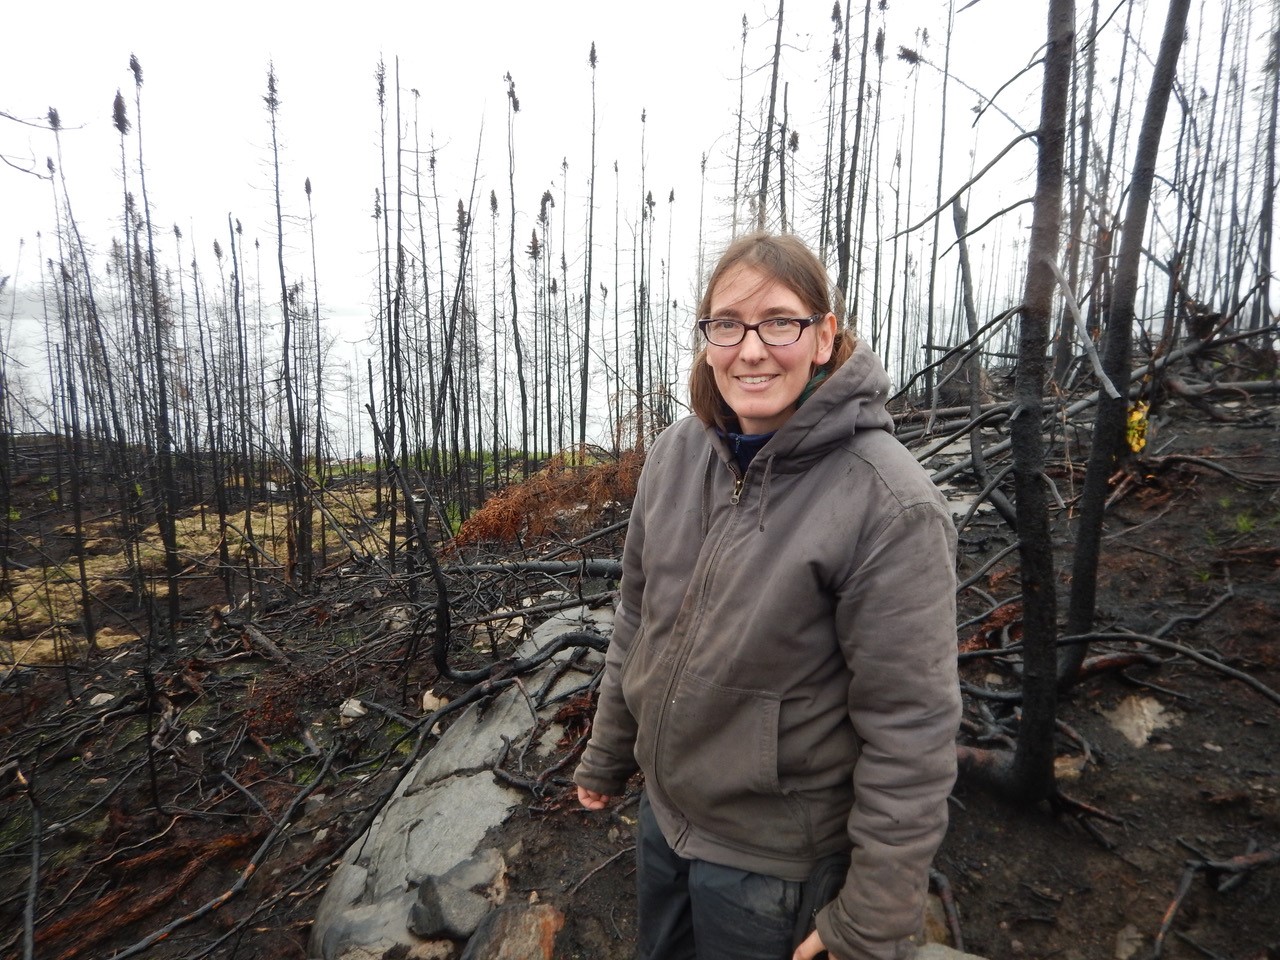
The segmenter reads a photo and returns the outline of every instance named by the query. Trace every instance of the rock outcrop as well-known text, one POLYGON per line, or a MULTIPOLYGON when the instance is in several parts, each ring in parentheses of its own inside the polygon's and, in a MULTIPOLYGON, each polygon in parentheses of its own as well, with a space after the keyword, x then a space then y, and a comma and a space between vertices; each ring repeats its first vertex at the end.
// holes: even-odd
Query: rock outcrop
MULTIPOLYGON (((536 943, 549 952, 564 918, 550 905, 505 905, 505 865, 500 851, 483 848, 484 837, 525 798, 516 790, 496 782, 492 769, 506 743, 521 744, 534 727, 528 699, 517 687, 509 687, 489 701, 470 705, 405 777, 364 836, 349 848, 324 893, 312 928, 309 955, 320 960, 373 960, 391 951, 407 960, 434 960, 457 955, 458 943, 466 940, 465 958, 551 957, 553 953, 527 952, 536 943)), ((579 609, 560 614, 541 625, 516 654, 527 658, 566 631, 593 628, 607 635, 611 628, 612 612, 579 609)), ((572 649, 558 655, 524 680, 525 689, 536 690, 549 680, 558 663, 577 653, 572 649)), ((556 694, 582 684, 582 674, 569 674, 546 696, 545 721, 555 710, 556 694)), ((598 663, 599 654, 589 650, 586 655, 598 663)), ((558 738, 552 733, 543 739, 550 745, 558 738)))

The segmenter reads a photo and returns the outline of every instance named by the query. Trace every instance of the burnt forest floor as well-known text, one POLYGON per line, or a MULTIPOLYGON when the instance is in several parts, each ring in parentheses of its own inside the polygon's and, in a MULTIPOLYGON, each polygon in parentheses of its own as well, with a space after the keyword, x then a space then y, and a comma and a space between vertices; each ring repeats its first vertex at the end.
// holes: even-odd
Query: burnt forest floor
MULTIPOLYGON (((203 612, 218 592, 194 586, 183 602, 192 620, 174 649, 146 655, 141 643, 7 672, 0 690, 0 958, 21 958, 28 911, 39 958, 304 958, 309 925, 335 859, 393 784, 420 731, 423 691, 456 697, 464 688, 436 682, 426 637, 413 644, 412 617, 369 571, 346 570, 316 599, 258 615, 252 622, 203 612), (339 710, 347 698, 360 698, 368 714, 343 721, 339 710)), ((1218 887, 1230 874, 1186 873, 1188 861, 1226 859, 1280 845, 1280 706, 1243 680, 1165 648, 1146 648, 1161 660, 1093 674, 1059 702, 1058 782, 1062 793, 1106 815, 1016 806, 962 782, 953 795, 951 827, 935 865, 952 889, 966 949, 991 958, 1145 958, 1189 875, 1162 944, 1165 957, 1255 959, 1280 957, 1280 864, 1272 862, 1218 887)), ((1188 408, 1172 408, 1131 475, 1116 478, 1117 499, 1107 516, 1096 629, 1161 637, 1280 691, 1280 409, 1262 406, 1221 422, 1188 408)), ((556 956, 612 960, 633 955, 634 796, 599 815, 579 810, 565 782, 552 778, 489 838, 508 857, 510 896, 553 903, 566 913, 556 956)), ((991 563, 1013 541, 1007 529, 982 513, 961 534, 961 577, 983 574, 961 598, 961 649, 972 652, 1019 642, 1018 603, 1018 590, 1015 554, 991 563)), ((964 742, 999 747, 1016 729, 1013 704, 967 696, 964 742)), ((961 666, 967 684, 993 692, 1016 689, 1016 657, 978 657, 961 666)), ((460 621, 512 600, 513 583, 478 579, 465 597, 455 598, 460 621)), ((1060 608, 1070 587, 1070 517, 1056 514, 1060 608)), ((1050 470, 1059 494, 1070 505, 1084 473, 1079 452, 1050 470)), ((565 711, 567 750, 590 711, 565 711)), ((475 663, 494 639, 481 624, 472 632, 475 663)), ((1135 643, 1098 642, 1090 653, 1131 652, 1135 643)), ((617 537, 594 543, 601 556, 617 556, 617 537)))

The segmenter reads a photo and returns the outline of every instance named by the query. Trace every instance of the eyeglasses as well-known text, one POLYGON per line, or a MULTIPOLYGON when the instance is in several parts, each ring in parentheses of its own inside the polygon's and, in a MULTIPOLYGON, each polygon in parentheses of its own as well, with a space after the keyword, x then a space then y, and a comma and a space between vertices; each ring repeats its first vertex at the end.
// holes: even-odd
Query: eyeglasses
POLYGON ((706 340, 713 345, 725 347, 735 346, 742 342, 748 331, 754 330, 765 345, 772 346, 785 346, 797 342, 804 330, 820 320, 825 314, 819 313, 805 318, 772 318, 756 323, 748 323, 728 318, 712 318, 699 320, 697 324, 706 340))

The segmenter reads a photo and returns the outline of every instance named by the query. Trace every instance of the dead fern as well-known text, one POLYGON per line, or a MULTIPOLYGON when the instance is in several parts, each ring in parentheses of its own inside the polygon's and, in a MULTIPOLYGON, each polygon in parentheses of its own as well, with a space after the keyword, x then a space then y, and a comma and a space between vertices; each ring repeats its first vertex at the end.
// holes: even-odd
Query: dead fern
POLYGON ((522 483, 510 485, 492 496, 483 507, 462 523, 454 540, 455 547, 500 543, 509 544, 519 540, 542 539, 555 535, 581 535, 597 525, 601 513, 612 506, 628 506, 633 500, 644 454, 631 450, 616 458, 586 465, 572 461, 584 459, 580 453, 556 454, 539 472, 522 483))

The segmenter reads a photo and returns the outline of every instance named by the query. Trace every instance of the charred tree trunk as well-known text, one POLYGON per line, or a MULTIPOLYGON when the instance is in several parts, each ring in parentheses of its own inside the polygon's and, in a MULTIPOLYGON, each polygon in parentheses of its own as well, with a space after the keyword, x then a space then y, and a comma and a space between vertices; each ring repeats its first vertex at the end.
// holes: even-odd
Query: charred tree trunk
POLYGON ((239 440, 243 474, 242 478, 244 555, 247 585, 246 596, 253 598, 255 581, 253 553, 249 546, 253 540, 252 446, 250 439, 252 406, 249 401, 249 372, 246 323, 242 301, 243 278, 241 266, 243 252, 240 247, 236 225, 229 213, 228 224, 232 262, 232 291, 235 344, 237 359, 236 387, 238 395, 239 440))
POLYGON ((81 428, 74 364, 75 347, 71 322, 71 313, 75 295, 71 286, 70 271, 63 265, 60 311, 64 342, 62 357, 64 368, 62 379, 65 385, 66 422, 70 430, 71 448, 69 462, 69 489, 73 520, 72 551, 76 559, 81 616, 81 627, 90 651, 96 653, 96 631, 85 562, 85 532, 83 506, 83 490, 84 440, 81 428))
POLYGON ((219 521, 218 556, 218 571, 224 587, 226 601, 231 605, 234 601, 234 574, 228 544, 228 522, 229 507, 226 489, 226 467, 223 461, 224 439, 220 426, 223 422, 222 390, 215 388, 210 360, 215 356, 211 329, 207 347, 204 341, 204 331, 210 327, 207 307, 204 306, 200 276, 193 259, 192 263, 196 313, 204 387, 205 410, 209 426, 207 434, 211 460, 216 507, 219 521))
POLYGON ((762 169, 757 208, 757 229, 761 230, 765 229, 766 223, 767 195, 770 171, 770 162, 772 153, 773 131, 775 124, 778 79, 780 63, 784 8, 785 0, 779 0, 774 53, 773 59, 767 115, 764 133, 764 141, 762 159, 762 169))
MULTIPOLYGON (((747 16, 743 14, 741 25, 740 65, 739 80, 739 97, 737 113, 737 127, 735 143, 733 188, 732 201, 732 237, 736 239, 739 223, 739 211, 741 198, 742 162, 742 148, 744 113, 745 79, 745 50, 748 31, 747 16)), ((615 282, 615 292, 618 287, 615 282)), ((617 169, 615 162, 615 174, 617 169)))
MULTIPOLYGON (((1078 103, 1080 110, 1078 148, 1076 152, 1072 190, 1072 202, 1068 238, 1068 281, 1073 296, 1078 296, 1078 283, 1083 241, 1085 204, 1087 189, 1090 154, 1092 147, 1092 115, 1093 89, 1096 60, 1099 0, 1092 0, 1090 20, 1090 33, 1083 90, 1077 78, 1073 78, 1073 108, 1078 103)), ((1052 379, 1061 385, 1070 367, 1073 354, 1074 324, 1066 305, 1059 312, 1059 323, 1056 337, 1052 379)))
MULTIPOLYGON (((1105 374, 1115 384, 1123 386, 1129 381, 1131 343, 1140 260, 1159 145, 1191 0, 1171 0, 1169 11, 1139 137, 1117 265, 1114 299, 1104 332, 1102 361, 1105 374)), ((1070 636, 1090 632, 1095 607, 1097 570, 1108 481, 1124 448, 1128 396, 1123 391, 1117 399, 1100 394, 1091 450, 1081 498, 1081 512, 1076 537, 1067 628, 1070 636)), ((1066 647, 1058 667, 1064 686, 1072 683, 1087 652, 1085 643, 1066 647)))
POLYGON ((523 348, 518 321, 518 306, 516 264, 516 217, 514 175, 514 116, 520 110, 511 73, 504 76, 508 84, 508 162, 510 207, 509 242, 509 272, 512 310, 511 320, 518 386, 520 395, 522 476, 527 479, 530 473, 529 453, 529 407, 523 348))
MULTIPOLYGON (((860 148, 863 123, 864 95, 867 59, 870 42, 869 22, 871 6, 870 0, 864 0, 864 13, 863 39, 856 93, 857 104, 854 127, 854 141, 849 154, 849 173, 846 179, 843 174, 844 166, 843 156, 840 164, 843 195, 837 192, 837 203, 841 208, 838 213, 838 227, 837 254, 839 263, 836 287, 847 304, 851 301, 852 269, 852 218, 855 177, 860 148)), ((842 151, 845 137, 845 120, 842 116, 841 125, 842 151)), ((846 51, 849 43, 848 26, 848 14, 846 11, 846 51)), ((845 85, 847 92, 847 58, 846 54, 845 85)), ((842 100, 842 112, 846 106, 842 100)))
MULTIPOLYGON (((304 186, 308 209, 308 221, 311 256, 314 335, 315 410, 314 435, 314 469, 318 486, 323 492, 327 477, 324 458, 324 401, 323 379, 324 354, 318 293, 318 277, 311 181, 307 176, 304 186)), ((322 511, 319 515, 320 535, 320 563, 322 568, 327 565, 326 521, 322 511)))
POLYGON ((282 385, 286 404, 292 500, 291 515, 286 526, 287 560, 286 579, 305 592, 310 589, 312 561, 311 554, 311 503, 307 484, 302 431, 298 409, 297 384, 293 366, 293 327, 294 315, 287 283, 284 261, 283 219, 280 186, 277 116, 279 108, 278 86, 273 66, 269 66, 265 101, 269 114, 271 127, 273 187, 276 223, 276 258, 280 291, 280 305, 282 321, 282 385))
POLYGON ((157 508, 159 527, 164 547, 167 588, 167 617, 165 639, 168 644, 173 641, 180 619, 179 562, 175 524, 179 498, 173 466, 173 448, 168 391, 168 377, 163 318, 164 312, 161 300, 143 158, 140 98, 142 71, 136 58, 131 57, 130 67, 135 77, 135 109, 143 215, 147 233, 148 266, 154 354, 156 401, 157 452, 161 501, 157 508))
MULTIPOLYGON (((954 0, 949 4, 942 83, 939 140, 939 158, 936 182, 935 210, 941 211, 943 191, 942 192, 946 143, 947 100, 950 83, 949 67, 954 18, 954 0)), ((924 313, 926 326, 924 343, 927 351, 934 347, 937 327, 935 319, 935 298, 941 216, 933 216, 933 228, 926 301, 924 313)), ((924 402, 936 406, 934 365, 930 362, 926 364, 924 371, 924 402)), ((1056 241, 1052 255, 1056 257, 1056 241)), ((1041 148, 1043 152, 1044 141, 1042 137, 1041 148)), ((1058 165, 1060 170, 1063 163, 1059 160, 1058 165)), ((926 354, 927 359, 932 359, 931 354, 926 354)), ((1063 123, 1065 129, 1065 107, 1063 123)))
POLYGON ((1044 387, 1060 225, 1067 94, 1074 49, 1074 0, 1051 0, 1049 7, 1037 170, 1037 182, 1019 341, 1014 411, 1011 430, 1024 618, 1023 713, 1007 789, 1024 802, 1037 802, 1054 792, 1053 740, 1056 716, 1055 656, 1056 642, 1056 591, 1044 470, 1045 456, 1040 413, 1044 387))
POLYGON ((1267 81, 1270 95, 1266 98, 1269 105, 1266 148, 1263 165, 1263 194, 1259 228, 1259 259, 1257 271, 1260 279, 1260 291, 1251 315, 1249 328, 1257 330, 1272 322, 1270 299, 1271 276, 1272 240, 1276 186, 1277 124, 1280 119, 1280 36, 1280 7, 1277 7, 1272 25, 1272 44, 1267 81))
POLYGON ((585 448, 589 382, 589 360, 591 352, 592 286, 594 251, 594 226, 596 166, 596 75, 597 57, 594 41, 589 52, 589 62, 592 72, 592 83, 591 158, 588 185, 588 202, 583 305, 584 313, 582 337, 579 400, 578 443, 585 448))

